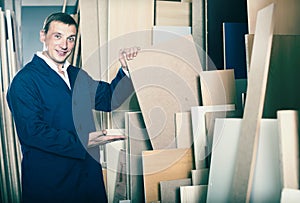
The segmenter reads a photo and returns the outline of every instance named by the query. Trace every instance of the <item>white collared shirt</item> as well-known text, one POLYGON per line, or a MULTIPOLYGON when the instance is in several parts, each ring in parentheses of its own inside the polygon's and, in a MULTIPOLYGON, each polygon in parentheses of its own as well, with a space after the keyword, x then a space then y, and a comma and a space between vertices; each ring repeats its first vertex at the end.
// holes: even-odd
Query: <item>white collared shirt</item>
POLYGON ((51 68, 52 69, 63 79, 69 88, 70 90, 71 88, 70 83, 67 71, 68 66, 69 68, 70 63, 66 60, 63 66, 62 70, 64 73, 64 75, 63 75, 60 73, 59 72, 57 65, 50 59, 47 57, 41 52, 36 52, 37 56, 44 60, 51 68))

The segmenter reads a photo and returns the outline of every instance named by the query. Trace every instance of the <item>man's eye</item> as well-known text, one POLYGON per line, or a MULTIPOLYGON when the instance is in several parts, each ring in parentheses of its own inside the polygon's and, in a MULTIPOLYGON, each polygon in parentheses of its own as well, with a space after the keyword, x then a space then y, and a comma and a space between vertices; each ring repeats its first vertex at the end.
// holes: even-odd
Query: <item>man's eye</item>
POLYGON ((68 40, 70 42, 75 42, 75 37, 69 37, 68 40))
POLYGON ((54 38, 59 39, 61 38, 61 35, 54 35, 54 38))

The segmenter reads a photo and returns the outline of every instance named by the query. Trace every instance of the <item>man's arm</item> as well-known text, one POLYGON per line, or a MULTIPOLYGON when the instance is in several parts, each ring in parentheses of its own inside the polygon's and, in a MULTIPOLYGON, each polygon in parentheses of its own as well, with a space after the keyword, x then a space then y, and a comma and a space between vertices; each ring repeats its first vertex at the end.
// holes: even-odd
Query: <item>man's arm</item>
POLYGON ((62 129, 55 129, 42 119, 43 113, 43 103, 41 102, 39 94, 34 85, 30 80, 24 80, 19 77, 14 80, 9 89, 7 95, 7 100, 15 121, 17 131, 19 139, 22 145, 25 146, 38 149, 47 152, 62 156, 81 159, 85 158, 86 151, 82 145, 80 139, 72 132, 62 129))

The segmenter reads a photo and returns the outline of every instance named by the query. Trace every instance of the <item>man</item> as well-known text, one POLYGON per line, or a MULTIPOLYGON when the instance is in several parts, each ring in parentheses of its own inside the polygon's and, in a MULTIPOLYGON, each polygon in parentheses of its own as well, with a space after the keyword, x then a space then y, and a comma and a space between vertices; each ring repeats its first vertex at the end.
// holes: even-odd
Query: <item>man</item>
POLYGON ((23 157, 22 162, 22 201, 31 203, 60 202, 66 203, 71 202, 107 202, 103 181, 102 170, 99 160, 100 156, 97 141, 101 144, 101 139, 90 140, 89 134, 95 131, 92 110, 110 111, 120 105, 133 91, 132 83, 128 76, 126 60, 130 60, 136 57, 139 49, 135 47, 122 50, 119 60, 121 67, 114 80, 110 83, 95 81, 83 70, 72 66, 68 63, 67 58, 72 52, 75 45, 77 30, 77 23, 66 13, 54 13, 47 17, 43 28, 40 32, 40 39, 44 46, 43 52, 37 52, 31 61, 22 68, 15 76, 9 88, 7 95, 7 100, 14 118, 19 139, 21 144, 23 157))

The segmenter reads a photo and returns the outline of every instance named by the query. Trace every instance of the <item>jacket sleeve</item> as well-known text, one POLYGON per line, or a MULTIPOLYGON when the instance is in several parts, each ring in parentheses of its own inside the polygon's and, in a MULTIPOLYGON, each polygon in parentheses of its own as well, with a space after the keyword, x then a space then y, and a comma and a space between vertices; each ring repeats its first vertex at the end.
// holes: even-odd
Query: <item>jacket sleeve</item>
POLYGON ((15 77, 8 90, 7 95, 7 100, 14 119, 19 139, 23 149, 23 147, 35 148, 43 151, 48 152, 62 156, 81 159, 85 159, 86 151, 77 135, 70 131, 59 129, 55 129, 42 119, 43 111, 43 104, 39 95, 39 93, 33 81, 24 79, 24 77, 15 77))
POLYGON ((122 68, 120 68, 116 76, 112 81, 110 84, 105 82, 100 81, 98 84, 96 91, 95 98, 95 109, 97 110, 109 112, 119 107, 134 91, 134 89, 130 78, 126 76, 127 75, 123 72, 122 68))

